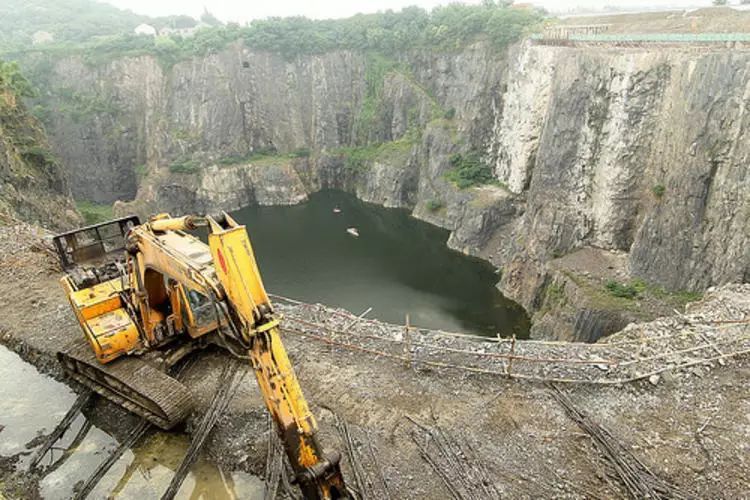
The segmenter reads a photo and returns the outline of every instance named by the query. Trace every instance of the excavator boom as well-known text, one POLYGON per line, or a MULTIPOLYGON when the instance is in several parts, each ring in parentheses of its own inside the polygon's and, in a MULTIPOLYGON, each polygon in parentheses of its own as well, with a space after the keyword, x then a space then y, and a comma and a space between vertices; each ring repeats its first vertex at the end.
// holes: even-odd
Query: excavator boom
POLYGON ((295 474, 306 499, 331 499, 347 497, 346 490, 339 466, 340 455, 327 457, 323 453, 316 439, 317 424, 302 393, 300 386, 281 340, 279 329, 280 318, 275 315, 262 281, 247 232, 229 216, 224 213, 225 228, 209 217, 209 244, 214 261, 218 264, 216 271, 232 310, 229 314, 234 317, 241 335, 252 361, 257 381, 295 474))

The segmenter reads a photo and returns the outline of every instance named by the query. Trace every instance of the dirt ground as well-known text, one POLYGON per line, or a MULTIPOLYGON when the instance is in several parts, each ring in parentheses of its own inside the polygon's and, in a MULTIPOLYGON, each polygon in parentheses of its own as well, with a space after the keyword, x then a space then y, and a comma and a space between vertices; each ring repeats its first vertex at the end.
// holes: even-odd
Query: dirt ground
MULTIPOLYGON (((346 480, 367 498, 628 498, 627 490, 593 439, 567 415, 548 384, 416 363, 414 367, 393 357, 373 354, 374 348, 363 339, 358 349, 324 341, 312 334, 290 329, 283 336, 304 391, 320 424, 320 439, 325 447, 342 451, 346 480)), ((748 386, 750 358, 746 355, 661 373, 659 377, 615 385, 557 384, 584 414, 610 432, 611 436, 655 474, 689 496, 704 498, 741 498, 750 496, 750 396, 748 386)), ((80 334, 57 281, 60 275, 53 258, 38 243, 45 233, 31 226, 0 226, 0 341, 46 372, 59 376, 53 357, 56 350, 80 334)), ((208 459, 228 468, 264 475, 270 443, 267 416, 250 372, 202 451, 208 459)), ((189 433, 215 391, 220 370, 229 356, 216 349, 200 352, 183 377, 197 400, 196 412, 185 426, 189 433)), ((750 307, 742 299, 750 288, 734 287, 729 295, 715 294, 723 312, 743 321, 750 316, 750 307)), ((22 483, 25 496, 34 496, 33 480, 8 464, 0 465, 0 481, 9 497, 22 483)), ((453 349, 486 349, 473 340, 457 338, 450 342, 453 349)), ((101 420, 123 416, 105 402, 99 402, 101 420)), ((661 329, 674 328, 679 335, 679 321, 661 323, 661 329)), ((316 321, 325 321, 326 308, 316 308, 316 321)), ((301 313, 289 305, 282 310, 291 317, 301 313)), ((378 328, 373 322, 357 331, 378 328)), ((289 497, 279 488, 278 498, 289 497)))
POLYGON ((607 33, 617 34, 622 33, 717 33, 750 32, 750 11, 740 11, 724 7, 712 7, 710 8, 629 14, 618 14, 595 16, 573 16, 562 20, 560 24, 577 25, 610 24, 607 33))

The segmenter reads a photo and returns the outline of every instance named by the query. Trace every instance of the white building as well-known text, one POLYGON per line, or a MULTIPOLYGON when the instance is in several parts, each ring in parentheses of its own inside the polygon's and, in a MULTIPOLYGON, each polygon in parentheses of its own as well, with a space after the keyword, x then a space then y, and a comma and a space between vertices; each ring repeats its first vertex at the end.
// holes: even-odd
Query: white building
POLYGON ((138 35, 153 36, 157 35, 157 30, 153 26, 144 23, 139 25, 134 29, 134 33, 138 35))
POLYGON ((36 31, 32 36, 32 44, 37 45, 47 43, 54 41, 54 35, 46 31, 36 31))

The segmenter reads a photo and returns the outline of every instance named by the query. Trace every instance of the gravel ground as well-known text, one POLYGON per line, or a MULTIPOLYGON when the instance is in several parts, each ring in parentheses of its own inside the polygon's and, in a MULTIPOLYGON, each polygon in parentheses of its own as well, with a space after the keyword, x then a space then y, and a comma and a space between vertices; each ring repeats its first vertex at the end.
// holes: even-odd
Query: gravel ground
MULTIPOLYGON (((507 378, 509 342, 485 342, 373 322, 322 306, 285 305, 276 301, 286 317, 284 339, 305 393, 320 423, 322 444, 342 451, 346 480, 370 498, 623 497, 627 493, 589 436, 565 414, 546 383, 507 378), (464 366, 458 370, 438 363, 464 366)), ((750 403, 747 381, 750 370, 748 356, 718 357, 747 347, 748 325, 715 322, 750 318, 750 285, 732 285, 709 291, 701 302, 690 306, 686 314, 630 326, 599 347, 517 341, 512 347, 515 356, 583 360, 582 364, 533 362, 513 359, 511 375, 614 381, 664 370, 633 382, 606 385, 586 383, 558 384, 580 410, 604 427, 655 474, 689 494, 704 498, 738 498, 750 496, 750 403), (646 362, 623 363, 672 351, 670 355, 646 362), (678 353, 701 345, 706 349, 678 353)), ((60 275, 51 256, 38 243, 45 233, 29 225, 0 226, 0 341, 46 372, 59 376, 52 354, 80 334, 57 281, 60 275)), ((203 449, 208 459, 227 467, 263 475, 270 441, 266 413, 250 373, 203 449)), ((195 416, 185 425, 189 433, 213 394, 226 353, 210 349, 200 353, 183 377, 198 402, 195 416)), ((31 480, 5 462, 0 466, 0 485, 28 484, 31 480)), ((101 415, 118 415, 106 402, 97 404, 101 415)), ((33 484, 24 491, 33 495, 33 484)))
POLYGON ((564 19, 560 24, 576 25, 609 24, 608 33, 709 33, 750 32, 750 11, 740 11, 724 7, 713 7, 700 9, 663 11, 626 14, 575 16, 564 19))

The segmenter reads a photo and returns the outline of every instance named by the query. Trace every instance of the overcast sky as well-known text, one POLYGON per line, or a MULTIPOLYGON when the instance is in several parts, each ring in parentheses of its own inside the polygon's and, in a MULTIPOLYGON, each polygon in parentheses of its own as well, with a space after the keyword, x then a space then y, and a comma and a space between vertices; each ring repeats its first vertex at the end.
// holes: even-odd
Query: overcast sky
MULTIPOLYGON (((408 5, 417 5, 429 9, 437 5, 446 4, 449 0, 376 0, 372 1, 328 0, 212 0, 105 0, 109 3, 142 14, 153 16, 176 14, 186 14, 197 18, 205 7, 223 21, 233 21, 243 23, 250 20, 274 16, 282 17, 300 15, 312 18, 329 18, 346 17, 361 12, 367 13, 390 9, 397 10, 408 5)), ((617 5, 626 8, 697 6, 711 4, 711 0, 517 0, 535 4, 557 12, 577 7, 600 8, 605 5, 617 5)), ((465 3, 479 3, 480 0, 466 0, 465 3)))

